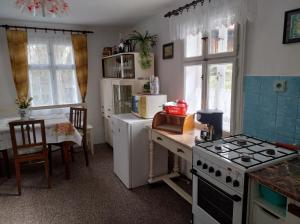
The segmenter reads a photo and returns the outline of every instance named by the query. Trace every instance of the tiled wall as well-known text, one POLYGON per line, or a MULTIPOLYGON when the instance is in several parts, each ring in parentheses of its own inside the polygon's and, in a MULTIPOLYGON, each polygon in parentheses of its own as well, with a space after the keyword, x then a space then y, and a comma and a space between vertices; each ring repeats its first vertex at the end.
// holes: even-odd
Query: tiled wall
POLYGON ((300 76, 293 77, 281 76, 246 76, 244 86, 244 133, 253 136, 271 141, 277 141, 294 144, 295 143, 300 145, 300 76), (273 91, 274 82, 277 80, 287 80, 287 88, 285 92, 280 93, 273 91))

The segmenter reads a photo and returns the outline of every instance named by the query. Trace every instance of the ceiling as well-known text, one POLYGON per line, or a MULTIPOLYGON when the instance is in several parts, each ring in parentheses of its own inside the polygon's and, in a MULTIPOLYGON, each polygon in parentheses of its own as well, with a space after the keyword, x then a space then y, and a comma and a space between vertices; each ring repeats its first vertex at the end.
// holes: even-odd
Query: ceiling
POLYGON ((158 12, 175 0, 64 0, 69 4, 70 8, 68 14, 58 18, 52 18, 34 17, 24 12, 23 13, 18 10, 15 5, 15 0, 1 0, 0 13, 0 19, 9 19, 31 21, 46 22, 61 23, 81 25, 133 25, 146 18, 158 12))

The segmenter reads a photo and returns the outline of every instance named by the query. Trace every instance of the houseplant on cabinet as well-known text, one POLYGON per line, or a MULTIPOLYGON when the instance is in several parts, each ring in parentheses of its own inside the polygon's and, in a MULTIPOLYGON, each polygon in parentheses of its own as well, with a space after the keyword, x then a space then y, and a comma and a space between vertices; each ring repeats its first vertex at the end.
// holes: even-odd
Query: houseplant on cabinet
POLYGON ((22 121, 23 120, 28 120, 30 118, 30 114, 31 110, 30 109, 31 103, 33 99, 32 97, 26 98, 28 97, 23 97, 25 98, 19 98, 21 99, 17 98, 16 101, 16 103, 18 107, 18 113, 22 121))
POLYGON ((137 31, 133 31, 131 35, 130 33, 130 40, 134 41, 136 45, 137 44, 138 44, 140 52, 140 61, 139 61, 142 68, 143 69, 147 69, 151 67, 152 60, 151 59, 150 52, 150 48, 154 46, 156 43, 158 36, 156 35, 152 35, 147 31, 143 34, 137 31))

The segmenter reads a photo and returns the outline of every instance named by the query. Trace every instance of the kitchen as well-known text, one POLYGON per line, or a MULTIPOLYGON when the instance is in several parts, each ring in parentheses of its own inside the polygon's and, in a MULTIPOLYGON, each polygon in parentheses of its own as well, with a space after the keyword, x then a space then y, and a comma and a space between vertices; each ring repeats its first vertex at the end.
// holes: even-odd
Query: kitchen
MULTIPOLYGON (((81 217, 79 223, 152 223, 197 223, 201 224, 222 223, 299 223, 300 217, 299 156, 297 152, 300 144, 300 90, 299 43, 300 5, 298 0, 273 0, 255 1, 229 0, 187 1, 170 1, 139 20, 122 27, 78 26, 70 24, 57 24, 53 26, 45 23, 13 21, 3 15, 3 23, 12 26, 32 25, 51 28, 92 30, 94 34, 88 34, 88 52, 89 76, 86 106, 89 111, 88 122, 92 127, 93 135, 92 140, 95 144, 94 155, 90 154, 90 166, 93 170, 110 158, 112 165, 104 168, 106 175, 99 173, 92 178, 104 180, 104 185, 113 179, 113 184, 102 190, 110 195, 116 186, 120 191, 120 203, 112 204, 112 198, 105 202, 115 213, 91 213, 96 217, 94 221, 88 215, 81 217), (123 194, 128 198, 128 207, 133 206, 132 210, 125 209, 126 218, 120 215, 118 206, 126 206, 123 194), (149 38, 145 60, 140 56, 144 53, 141 39, 149 38), (151 204, 152 215, 147 216, 142 208, 147 204, 151 204), (135 206, 132 200, 139 196, 142 206, 135 206), (296 34, 291 38, 292 17, 295 24, 293 30, 296 34), (128 39, 136 40, 135 49, 128 39), (109 214, 111 219, 100 218, 109 214), (161 202, 161 208, 153 203, 161 202), (160 213, 159 209, 165 212, 165 217, 160 213)), ((0 81, 0 112, 8 115, 12 112, 6 108, 15 94, 6 83, 13 82, 4 74, 0 81)), ((4 72, 10 75, 9 60, 5 34, 1 32, 0 38, 1 44, 0 65, 4 72)), ((8 186, 0 182, 0 192, 8 186)), ((72 166, 80 161, 79 152, 72 166)), ((90 203, 99 204, 89 195, 90 203)), ((81 182, 83 188, 95 184, 91 181, 86 186, 81 182)), ((76 223, 75 218, 70 218, 68 223, 76 223)), ((41 220, 35 223, 49 223, 41 220)), ((22 197, 26 197, 26 187, 22 197)), ((92 210, 88 202, 86 207, 92 210)), ((4 211, 6 206, 0 205, 4 211)))

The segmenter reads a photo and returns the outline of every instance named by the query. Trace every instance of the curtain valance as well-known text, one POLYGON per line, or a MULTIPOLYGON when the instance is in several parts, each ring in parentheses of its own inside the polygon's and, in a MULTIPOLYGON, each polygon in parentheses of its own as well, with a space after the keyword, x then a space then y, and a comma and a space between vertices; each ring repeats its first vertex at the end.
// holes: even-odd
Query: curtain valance
POLYGON ((255 17, 257 4, 257 0, 211 0, 210 3, 206 0, 203 5, 198 5, 195 9, 191 9, 187 12, 183 12, 181 15, 175 16, 170 17, 169 22, 170 34, 172 40, 181 39, 185 39, 189 35, 193 35, 201 33, 203 35, 207 35, 208 32, 213 29, 222 26, 228 26, 235 23, 242 23, 247 20, 253 21, 255 17))

